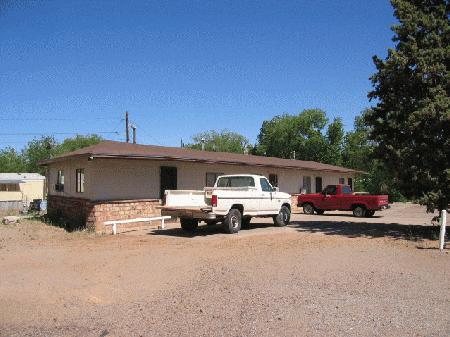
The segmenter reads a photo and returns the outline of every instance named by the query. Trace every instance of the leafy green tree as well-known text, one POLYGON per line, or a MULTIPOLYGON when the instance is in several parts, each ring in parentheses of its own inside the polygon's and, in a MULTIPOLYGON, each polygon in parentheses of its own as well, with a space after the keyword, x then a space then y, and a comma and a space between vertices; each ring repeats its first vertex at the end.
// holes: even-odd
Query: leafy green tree
POLYGON ((57 155, 65 153, 70 152, 86 147, 97 144, 103 140, 101 136, 94 134, 85 136, 81 135, 77 135, 73 138, 67 138, 55 148, 55 154, 57 155))
POLYGON ((395 34, 393 40, 396 44, 395 49, 389 49, 387 57, 383 60, 375 56, 374 61, 377 71, 372 77, 373 89, 369 94, 369 98, 377 100, 377 104, 367 116, 366 120, 370 128, 370 138, 375 142, 374 155, 395 175, 401 191, 408 197, 419 198, 422 203, 427 205, 429 211, 447 208, 450 200, 450 71, 450 44, 449 3, 445 0, 391 0, 399 23, 392 28, 395 34))
POLYGON ((263 122, 258 138, 255 154, 285 158, 293 158, 295 153, 295 159, 306 160, 310 160, 339 165, 341 161, 341 155, 344 136, 344 130, 341 118, 335 118, 325 131, 328 121, 325 112, 319 109, 307 109, 296 115, 284 114, 280 116, 275 116, 272 120, 263 122))
POLYGON ((7 146, 7 148, 0 150, 0 172, 5 173, 17 173, 26 171, 25 166, 25 162, 23 156, 13 148, 7 146))
POLYGON ((202 149, 202 138, 204 141, 204 147, 206 151, 230 152, 239 153, 243 153, 251 148, 250 147, 249 140, 243 136, 237 133, 225 130, 218 132, 212 130, 210 131, 202 132, 197 134, 192 137, 193 143, 185 145, 186 147, 194 149, 202 149))
POLYGON ((61 154, 73 151, 85 147, 99 143, 103 139, 97 135, 91 135, 85 136, 77 135, 76 137, 65 139, 62 143, 58 143, 54 137, 48 136, 43 137, 30 141, 24 149, 19 153, 15 150, 11 148, 0 150, 0 172, 37 172, 42 174, 45 172, 45 168, 39 166, 39 162, 61 154))
POLYGON ((326 160, 327 163, 335 165, 342 165, 342 154, 344 142, 344 138, 345 134, 342 119, 340 118, 335 118, 331 124, 329 124, 326 134, 327 142, 328 140, 328 152, 326 160))
POLYGON ((373 164, 371 159, 374 145, 369 141, 369 129, 365 123, 365 115, 369 112, 366 109, 361 115, 355 117, 354 126, 353 130, 348 132, 347 133, 344 138, 344 143, 342 151, 342 164, 346 167, 364 171, 368 171, 373 164))
POLYGON ((54 137, 50 136, 44 136, 39 139, 35 139, 29 142, 25 149, 21 152, 25 160, 26 168, 26 172, 37 172, 42 174, 45 173, 45 168, 39 166, 38 163, 43 160, 49 159, 55 155, 55 149, 58 144, 54 137))

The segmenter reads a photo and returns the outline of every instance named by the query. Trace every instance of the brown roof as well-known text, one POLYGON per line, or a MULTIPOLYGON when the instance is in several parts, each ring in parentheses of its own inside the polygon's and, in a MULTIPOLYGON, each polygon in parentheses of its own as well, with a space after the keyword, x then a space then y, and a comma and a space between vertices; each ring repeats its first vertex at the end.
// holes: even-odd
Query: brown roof
POLYGON ((186 148, 157 146, 136 144, 112 141, 103 141, 98 144, 87 147, 43 161, 39 164, 45 165, 71 158, 88 156, 94 158, 115 158, 138 159, 148 159, 169 160, 195 162, 228 164, 284 168, 302 169, 350 173, 364 173, 362 172, 342 167, 319 163, 312 161, 306 161, 276 158, 224 152, 215 152, 196 150, 186 148))

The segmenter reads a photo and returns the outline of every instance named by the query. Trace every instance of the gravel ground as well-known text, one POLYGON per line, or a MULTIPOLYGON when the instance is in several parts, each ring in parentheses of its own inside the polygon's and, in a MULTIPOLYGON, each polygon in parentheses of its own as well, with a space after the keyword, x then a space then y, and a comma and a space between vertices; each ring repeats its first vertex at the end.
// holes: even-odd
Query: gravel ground
POLYGON ((0 336, 450 336, 450 256, 448 248, 443 254, 437 250, 437 241, 428 240, 435 235, 428 225, 431 218, 421 207, 409 204, 395 204, 392 209, 370 219, 356 219, 343 212, 335 212, 321 216, 293 215, 292 224, 285 228, 273 228, 268 220, 255 220, 251 228, 236 235, 225 235, 216 227, 201 227, 195 235, 187 235, 174 225, 163 231, 150 230, 129 232, 114 236, 100 236, 84 233, 71 233, 30 220, 19 225, 0 225, 0 336))

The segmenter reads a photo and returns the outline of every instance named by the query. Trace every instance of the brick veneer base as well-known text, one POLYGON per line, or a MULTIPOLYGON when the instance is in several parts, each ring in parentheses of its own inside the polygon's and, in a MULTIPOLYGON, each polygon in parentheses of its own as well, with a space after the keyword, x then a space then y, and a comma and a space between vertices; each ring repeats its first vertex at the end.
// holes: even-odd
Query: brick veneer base
MULTIPOLYGON (((94 201, 78 198, 50 195, 48 197, 48 213, 50 217, 61 217, 66 219, 73 224, 73 227, 85 227, 100 233, 111 233, 111 227, 103 225, 105 221, 114 220, 122 220, 140 217, 149 217, 160 216, 160 209, 156 208, 161 202, 157 199, 119 200, 110 200, 94 201)), ((135 228, 149 225, 145 223, 132 223, 121 225, 120 228, 135 228)))
POLYGON ((299 194, 292 194, 291 197, 291 204, 292 212, 295 213, 301 212, 301 207, 300 209, 297 205, 297 201, 298 197, 299 194))

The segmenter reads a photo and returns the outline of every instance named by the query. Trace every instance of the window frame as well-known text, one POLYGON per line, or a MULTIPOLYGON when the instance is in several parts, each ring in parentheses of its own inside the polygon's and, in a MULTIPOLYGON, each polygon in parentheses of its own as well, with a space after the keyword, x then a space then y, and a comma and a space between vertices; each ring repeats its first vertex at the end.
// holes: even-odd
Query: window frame
POLYGON ((279 186, 278 183, 278 175, 273 173, 271 173, 270 175, 269 173, 269 178, 268 180, 271 186, 273 187, 277 187, 279 186))
POLYGON ((228 181, 227 185, 231 185, 231 180, 239 178, 245 178, 250 179, 247 181, 251 182, 250 184, 243 186, 220 186, 219 183, 217 187, 227 188, 240 187, 255 187, 255 180, 253 177, 249 176, 230 176, 228 177, 224 177, 219 180, 219 182, 223 179, 227 179, 228 181))
POLYGON ((84 185, 85 181, 85 169, 83 168, 79 168, 77 169, 76 170, 76 193, 84 193, 85 191, 84 185))
POLYGON ((64 170, 58 170, 57 173, 57 181, 55 185, 55 191, 60 192, 64 192, 64 174, 64 170))
POLYGON ((348 184, 353 191, 353 178, 351 177, 350 176, 347 180, 347 186, 348 184))
POLYGON ((352 190, 348 185, 344 185, 342 189, 342 194, 347 195, 351 195, 353 194, 352 190))
POLYGON ((260 183, 261 189, 263 192, 273 192, 273 187, 267 179, 268 178, 261 177, 260 179, 260 183), (264 181, 267 185, 268 190, 267 188, 267 190, 265 189, 264 188, 262 182, 264 181))

